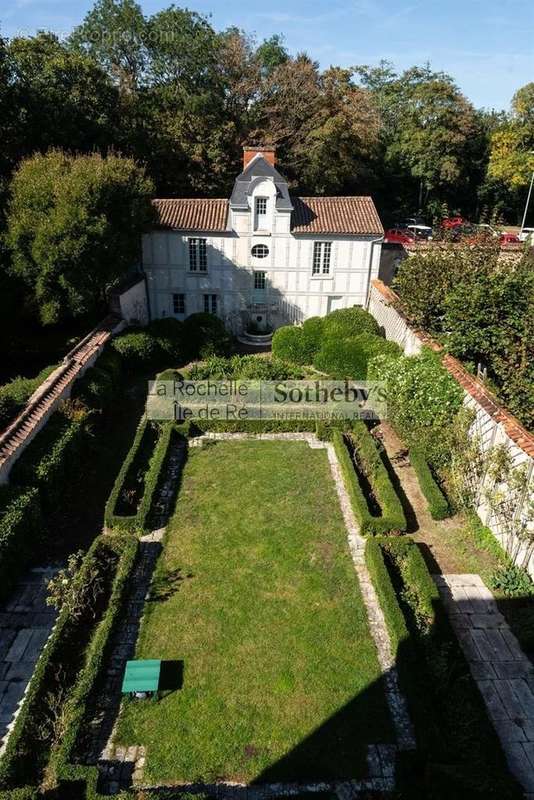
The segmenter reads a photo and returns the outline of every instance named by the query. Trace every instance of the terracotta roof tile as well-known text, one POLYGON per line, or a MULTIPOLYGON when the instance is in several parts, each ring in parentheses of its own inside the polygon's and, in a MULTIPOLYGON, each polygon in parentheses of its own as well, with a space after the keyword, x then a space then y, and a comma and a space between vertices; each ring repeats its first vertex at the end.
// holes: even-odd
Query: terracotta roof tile
POLYGON ((158 224, 163 227, 186 230, 211 231, 223 232, 227 230, 227 223, 229 202, 225 199, 157 199, 152 201, 156 210, 158 224))
MULTIPOLYGON (((370 197, 311 197, 309 198, 293 198, 292 229, 294 233, 365 235, 383 235, 383 229, 374 204, 370 197)), ((224 199, 183 199, 157 199, 152 201, 157 213, 157 221, 160 226, 174 229, 223 232, 227 230, 229 202, 224 199)))
POLYGON ((292 216, 292 229, 294 233, 311 233, 361 235, 381 235, 384 231, 379 217, 371 197, 365 196, 355 196, 351 197, 312 197, 292 198, 294 209, 292 216))

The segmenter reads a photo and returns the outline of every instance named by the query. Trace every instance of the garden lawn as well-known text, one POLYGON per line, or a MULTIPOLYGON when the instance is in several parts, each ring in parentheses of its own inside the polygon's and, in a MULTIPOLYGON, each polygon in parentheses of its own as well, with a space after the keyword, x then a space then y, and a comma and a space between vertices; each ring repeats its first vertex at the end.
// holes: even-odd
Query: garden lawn
POLYGON ((127 700, 124 704, 115 741, 147 747, 144 781, 152 784, 223 780, 268 782, 364 777, 367 744, 393 741, 393 733, 384 697, 380 671, 347 541, 347 537, 325 450, 312 450, 304 442, 244 441, 212 443, 190 451, 175 512, 169 525, 148 601, 137 650, 137 658, 183 659, 183 686, 158 701, 127 700))

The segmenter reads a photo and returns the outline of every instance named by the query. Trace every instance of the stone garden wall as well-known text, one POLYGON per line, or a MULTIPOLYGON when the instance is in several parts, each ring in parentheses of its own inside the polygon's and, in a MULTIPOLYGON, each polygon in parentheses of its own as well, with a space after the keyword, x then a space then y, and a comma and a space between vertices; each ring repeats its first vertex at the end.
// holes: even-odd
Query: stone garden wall
MULTIPOLYGON (((488 451, 494 446, 503 444, 508 447, 514 465, 526 464, 530 478, 530 486, 534 486, 534 437, 519 422, 516 418, 498 404, 494 397, 479 380, 466 371, 458 360, 446 354, 443 358, 444 366, 462 387, 465 393, 464 404, 474 412, 475 418, 471 430, 473 435, 478 435, 484 452, 488 451)), ((398 300, 397 295, 380 280, 373 280, 371 289, 368 309, 383 329, 386 338, 396 342, 402 347, 406 355, 417 355, 425 344, 438 352, 442 348, 426 334, 412 328, 402 313, 395 306, 398 300)), ((481 499, 478 511, 479 517, 502 543, 502 535, 497 522, 491 516, 483 498, 483 482, 479 494, 481 499)), ((528 565, 529 573, 534 577, 534 559, 532 556, 528 565)), ((523 506, 517 508, 516 513, 520 516, 528 501, 525 497, 523 506)))

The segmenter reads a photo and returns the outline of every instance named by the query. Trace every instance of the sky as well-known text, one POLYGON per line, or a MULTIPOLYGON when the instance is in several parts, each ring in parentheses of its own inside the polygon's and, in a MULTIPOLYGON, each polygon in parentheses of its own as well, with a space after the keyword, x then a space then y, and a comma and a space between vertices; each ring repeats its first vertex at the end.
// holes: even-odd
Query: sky
MULTIPOLYGON (((391 60, 400 69, 429 61, 432 67, 450 73, 462 90, 477 107, 508 109, 515 89, 534 79, 534 1, 530 0, 434 0, 404 2, 389 0, 308 0, 272 0, 268 3, 257 0, 175 0, 176 5, 185 5, 192 10, 211 16, 211 21, 216 29, 236 26, 256 35, 259 40, 281 32, 290 53, 305 51, 324 67, 334 65, 376 64, 382 59, 391 60)), ((30 35, 39 29, 52 30, 64 37, 79 23, 93 4, 92 0, 0 0, 0 32, 3 36, 30 35)), ((141 0, 145 14, 150 14, 170 5, 172 0, 141 0)))

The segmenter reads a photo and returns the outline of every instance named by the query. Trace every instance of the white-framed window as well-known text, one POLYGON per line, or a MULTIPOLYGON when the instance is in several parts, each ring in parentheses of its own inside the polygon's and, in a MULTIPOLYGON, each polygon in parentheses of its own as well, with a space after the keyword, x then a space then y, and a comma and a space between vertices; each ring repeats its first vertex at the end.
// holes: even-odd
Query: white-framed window
POLYGON ((266 287, 266 273, 262 271, 254 271, 254 289, 259 290, 264 290, 266 287))
POLYGON ((207 240, 204 238, 189 238, 188 242, 189 248, 189 265, 190 271, 207 272, 207 240))
POLYGON ((172 297, 173 301, 173 313, 176 314, 181 314, 181 315, 185 314, 185 295, 178 293, 173 293, 172 297))
POLYGON ((253 257, 261 259, 267 257, 269 254, 269 248, 264 244, 257 244, 252 247, 251 253, 253 257))
POLYGON ((204 312, 206 313, 217 314, 218 299, 216 294, 204 294, 204 312))
POLYGON ((255 197, 255 226, 257 230, 262 230, 266 229, 267 225, 267 219, 268 197, 255 197))
POLYGON ((330 242, 315 242, 314 244, 312 268, 312 275, 326 275, 330 273, 330 266, 332 243, 330 242))

